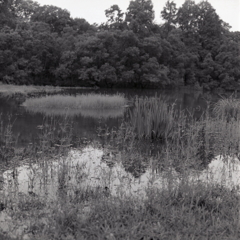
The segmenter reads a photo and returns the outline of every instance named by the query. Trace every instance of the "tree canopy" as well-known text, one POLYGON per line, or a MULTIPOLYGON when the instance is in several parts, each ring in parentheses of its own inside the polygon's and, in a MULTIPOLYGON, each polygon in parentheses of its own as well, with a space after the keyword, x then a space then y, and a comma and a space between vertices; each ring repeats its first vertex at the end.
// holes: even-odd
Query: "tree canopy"
POLYGON ((168 0, 162 10, 157 13, 154 12, 151 0, 131 0, 125 13, 116 4, 105 10, 106 23, 99 25, 92 25, 82 18, 72 18, 68 11, 51 5, 40 6, 37 2, 30 0, 0 0, 0 81, 5 83, 46 85, 75 86, 124 87, 135 87, 144 88, 148 87, 169 88, 183 86, 201 87, 207 89, 223 88, 227 90, 234 90, 240 87, 240 32, 231 32, 229 24, 222 21, 216 11, 208 1, 203 1, 197 4, 191 0, 186 0, 179 8, 174 1, 168 0), (162 17, 163 24, 155 24, 154 16, 162 17))

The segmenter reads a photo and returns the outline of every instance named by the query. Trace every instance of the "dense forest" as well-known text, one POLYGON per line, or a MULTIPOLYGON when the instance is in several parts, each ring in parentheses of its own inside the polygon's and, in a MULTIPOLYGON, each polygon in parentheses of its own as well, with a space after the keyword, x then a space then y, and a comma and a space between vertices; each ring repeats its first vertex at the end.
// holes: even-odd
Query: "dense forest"
POLYGON ((99 25, 95 24, 91 25, 85 19, 77 18, 73 19, 67 10, 47 5, 42 6, 31 0, 0 0, 0 82, 14 84, 55 85, 62 86, 133 87, 144 88, 148 87, 169 88, 183 86, 191 86, 196 88, 211 89, 222 88, 228 90, 238 89, 240 85, 240 32, 231 32, 229 24, 222 21, 209 2, 203 1, 197 4, 193 1, 187 0, 178 9, 174 1, 167 1, 164 8, 158 13, 154 13, 152 0, 131 0, 125 13, 115 4, 105 11, 106 23, 99 25), (163 24, 156 24, 154 20, 155 15, 163 20, 163 24))

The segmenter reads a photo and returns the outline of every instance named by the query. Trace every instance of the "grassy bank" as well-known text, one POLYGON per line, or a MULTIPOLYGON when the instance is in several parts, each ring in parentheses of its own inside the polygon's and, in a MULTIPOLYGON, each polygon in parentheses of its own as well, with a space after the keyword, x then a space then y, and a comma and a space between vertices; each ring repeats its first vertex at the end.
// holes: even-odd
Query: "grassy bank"
POLYGON ((61 89, 60 87, 44 86, 39 86, 27 85, 29 86, 23 85, 18 85, 4 84, 0 84, 0 93, 6 95, 21 94, 25 95, 29 93, 49 92, 57 92, 61 91, 61 89))
MULTIPOLYGON (((8 185, 10 194, 1 193, 0 227, 2 218, 7 223, 5 235, 20 239, 131 239, 135 240, 148 239, 240 239, 239 190, 238 186, 227 187, 225 171, 219 172, 219 182, 213 182, 211 178, 203 180, 199 176, 206 171, 212 159, 218 155, 223 156, 223 162, 227 163, 227 155, 237 159, 240 142, 240 122, 238 117, 231 117, 231 112, 226 111, 223 115, 210 116, 207 112, 199 121, 181 113, 181 119, 164 101, 160 107, 158 99, 143 99, 141 103, 137 101, 135 110, 127 121, 123 123, 119 129, 99 129, 99 135, 105 144, 92 143, 93 147, 103 153, 99 158, 100 164, 95 158, 91 159, 90 155, 84 155, 87 161, 83 164, 75 164, 83 155, 76 156, 71 163, 67 161, 74 140, 72 136, 71 126, 70 122, 45 122, 39 129, 39 138, 36 144, 32 143, 21 153, 16 151, 12 152, 12 160, 6 159, 9 163, 14 160, 16 165, 11 174, 12 184, 8 185), (23 194, 19 188, 15 171, 22 161, 30 163, 32 178, 41 178, 42 189, 47 189, 48 181, 56 177, 56 198, 50 202, 48 194, 42 195, 35 192, 36 187, 23 194), (145 172, 149 172, 144 197, 139 197, 131 182, 140 181, 145 172), (94 187, 84 185, 85 179, 90 176, 100 184, 94 187), (97 165, 95 175, 91 175, 87 165, 91 161, 97 165), (120 184, 115 188, 115 194, 111 191, 115 182, 112 177, 115 170, 120 184), (142 128, 151 126, 150 130, 139 133, 137 126, 142 128), (101 169, 103 177, 100 182, 98 173, 101 169), (144 125, 144 121, 154 122, 154 124, 144 125), (152 131, 162 133, 153 135, 152 131), (36 171, 36 165, 42 171, 36 171), (57 160, 60 165, 53 165, 57 160), (159 131, 155 130, 155 126, 159 127, 159 131), (154 113, 157 108, 160 112, 154 113), (77 184, 71 184, 76 180, 77 184), (123 175, 122 169, 126 170, 123 175)), ((2 139, 1 151, 13 147, 11 138, 3 138, 10 135, 12 128, 2 127, 1 133, 2 139)), ((81 145, 75 151, 82 151, 81 145)), ((235 168, 239 165, 237 161, 235 168)))

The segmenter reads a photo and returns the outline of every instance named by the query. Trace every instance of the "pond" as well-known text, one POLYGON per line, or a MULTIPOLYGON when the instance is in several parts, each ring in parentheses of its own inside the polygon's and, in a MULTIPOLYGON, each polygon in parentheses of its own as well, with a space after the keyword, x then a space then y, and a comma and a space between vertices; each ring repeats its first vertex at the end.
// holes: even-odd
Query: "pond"
MULTIPOLYGON (((170 166, 162 171, 156 172, 152 163, 152 156, 143 156, 135 154, 133 158, 138 161, 130 164, 122 162, 127 159, 120 151, 116 152, 104 148, 101 144, 93 146, 93 142, 101 142, 97 130, 98 128, 107 129, 118 128, 127 114, 128 107, 121 108, 121 112, 104 112, 104 110, 96 110, 76 112, 74 111, 67 115, 62 109, 47 111, 35 108, 30 109, 23 104, 26 99, 17 99, 13 97, 9 97, 1 96, 0 107, 2 126, 6 126, 10 122, 12 126, 11 130, 13 136, 15 149, 27 149, 29 145, 33 144, 39 136, 39 131, 46 135, 46 139, 52 137, 47 133, 48 129, 43 133, 44 124, 50 124, 54 128, 58 125, 52 122, 60 122, 67 117, 71 126, 73 137, 77 138, 80 142, 79 148, 68 143, 66 146, 71 147, 65 154, 51 155, 42 155, 43 150, 38 148, 32 156, 24 155, 22 161, 14 162, 10 165, 4 167, 5 171, 2 172, 2 193, 6 196, 8 192, 14 193, 19 192, 26 194, 36 194, 43 197, 47 196, 50 200, 54 199, 62 188, 67 189, 67 194, 72 194, 79 190, 79 180, 81 183, 81 187, 86 190, 90 187, 98 188, 115 195, 120 194, 140 194, 144 196, 144 188, 149 187, 150 184, 162 188, 169 185, 169 176, 171 176, 172 184, 176 187, 181 178, 180 172, 170 166), (137 162, 142 158, 149 158, 145 161, 137 162), (137 168, 141 165, 138 173, 132 168, 137 168), (31 159, 34 155, 38 160, 31 159)), ((135 97, 153 97, 157 96, 163 98, 170 104, 175 104, 177 109, 184 109, 196 119, 200 118, 210 102, 215 102, 220 96, 201 92, 196 92, 189 90, 178 91, 142 90, 66 90, 62 92, 62 98, 71 99, 76 99, 80 96, 88 94, 103 94, 112 95, 117 94, 124 97, 127 101, 126 105, 129 106, 135 97)), ((197 175, 197 171, 193 171, 189 176, 195 181, 201 179, 207 182, 209 178, 209 173, 204 171, 197 175)), ((211 172, 216 172, 217 166, 222 166, 221 171, 226 168, 220 156, 211 168, 211 172)), ((218 182, 222 179, 218 177, 214 182, 218 182)), ((238 184, 240 180, 233 180, 238 184)), ((55 141, 54 148, 57 145, 55 141)))
MULTIPOLYGON (((190 90, 178 91, 141 90, 70 90, 62 92, 63 95, 68 95, 75 96, 79 94, 96 93, 113 95, 117 93, 122 94, 130 101, 136 96, 146 96, 150 97, 155 96, 161 96, 170 103, 175 103, 180 108, 187 109, 198 118, 207 107, 207 101, 216 101, 219 97, 216 95, 211 95, 207 93, 195 92, 190 90)), ((22 100, 18 100, 13 97, 5 97, 0 95, 0 112, 2 115, 2 119, 5 125, 9 120, 13 125, 12 130, 17 142, 18 147, 24 147, 36 137, 38 130, 37 126, 43 125, 44 120, 50 116, 40 112, 29 112, 25 107, 21 106, 22 100)), ((73 124, 74 132, 78 137, 93 139, 97 136, 96 128, 99 126, 107 126, 110 128, 119 126, 123 116, 116 116, 103 117, 98 113, 94 114, 87 114, 83 115, 81 114, 70 116, 70 119, 73 124)))

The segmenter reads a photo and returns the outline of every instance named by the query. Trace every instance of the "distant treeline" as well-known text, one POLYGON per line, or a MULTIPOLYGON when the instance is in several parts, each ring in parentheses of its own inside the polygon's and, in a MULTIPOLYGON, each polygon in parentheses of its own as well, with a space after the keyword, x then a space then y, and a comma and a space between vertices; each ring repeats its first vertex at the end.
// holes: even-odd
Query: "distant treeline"
POLYGON ((125 14, 116 4, 105 11, 106 17, 106 23, 100 25, 90 24, 84 19, 78 18, 73 19, 68 11, 54 6, 41 6, 36 2, 29 0, 0 0, 0 81, 13 84, 24 84, 74 86, 127 87, 155 87, 162 88, 167 87, 190 86, 198 88, 211 89, 222 88, 228 90, 238 89, 240 85, 240 32, 231 32, 229 25, 221 20, 215 10, 208 1, 203 1, 197 4, 193 1, 188 0, 178 9, 173 1, 167 1, 161 12, 155 13, 165 21, 162 25, 154 23, 154 15, 152 0, 131 0, 125 14))

